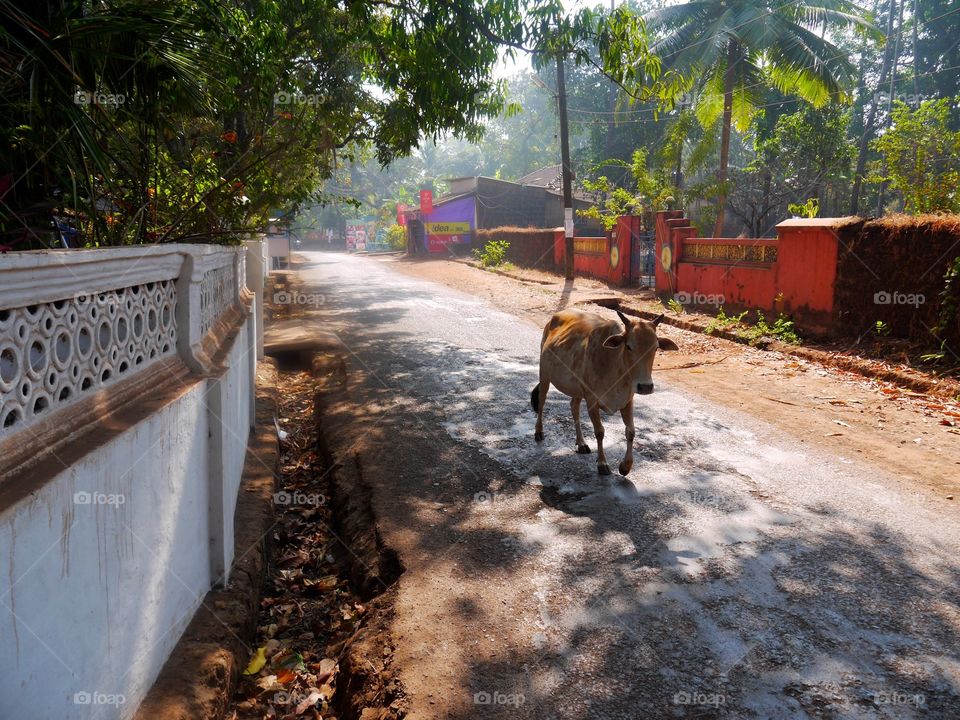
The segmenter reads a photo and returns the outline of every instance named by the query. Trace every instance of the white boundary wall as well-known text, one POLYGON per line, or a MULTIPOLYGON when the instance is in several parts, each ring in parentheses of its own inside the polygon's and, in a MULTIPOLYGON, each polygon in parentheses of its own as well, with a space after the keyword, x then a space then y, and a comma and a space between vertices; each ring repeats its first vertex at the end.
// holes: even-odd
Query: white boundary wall
POLYGON ((258 314, 254 296, 244 286, 247 249, 194 245, 170 245, 99 250, 10 253, 0 259, 0 718, 131 718, 210 587, 227 581, 234 548, 233 518, 254 408, 258 314))

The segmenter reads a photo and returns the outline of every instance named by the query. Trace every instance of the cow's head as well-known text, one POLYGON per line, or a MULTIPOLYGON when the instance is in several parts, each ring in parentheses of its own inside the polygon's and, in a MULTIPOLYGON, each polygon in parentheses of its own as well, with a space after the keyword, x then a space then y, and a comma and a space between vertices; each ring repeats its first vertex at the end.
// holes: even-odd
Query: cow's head
POLYGON ((618 310, 617 313, 624 325, 623 333, 610 336, 603 343, 604 347, 623 353, 623 358, 628 366, 631 377, 636 383, 636 392, 643 395, 652 393, 654 388, 652 377, 652 371, 657 350, 674 351, 679 349, 675 342, 666 338, 658 338, 656 328, 664 318, 663 314, 651 321, 641 319, 631 320, 618 310))

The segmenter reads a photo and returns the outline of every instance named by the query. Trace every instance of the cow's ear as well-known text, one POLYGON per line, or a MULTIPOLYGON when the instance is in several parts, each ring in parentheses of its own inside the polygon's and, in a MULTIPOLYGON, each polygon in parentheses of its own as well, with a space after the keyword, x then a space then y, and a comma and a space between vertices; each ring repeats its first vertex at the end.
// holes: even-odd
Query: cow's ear
POLYGON ((608 348, 615 349, 620 347, 624 344, 626 339, 624 334, 619 334, 617 335, 613 335, 607 338, 603 343, 603 347, 608 348))
POLYGON ((678 345, 672 340, 668 338, 658 338, 659 349, 663 351, 679 351, 678 345))

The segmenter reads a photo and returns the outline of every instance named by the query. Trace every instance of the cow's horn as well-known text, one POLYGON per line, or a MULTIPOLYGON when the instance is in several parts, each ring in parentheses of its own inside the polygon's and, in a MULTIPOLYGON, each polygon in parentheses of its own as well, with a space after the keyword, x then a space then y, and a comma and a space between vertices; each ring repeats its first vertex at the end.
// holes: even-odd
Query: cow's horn
POLYGON ((626 328, 630 328, 630 321, 623 313, 618 310, 617 309, 617 314, 623 323, 626 328))
POLYGON ((658 326, 660 322, 665 318, 664 314, 661 314, 653 320, 652 323, 654 327, 658 326))

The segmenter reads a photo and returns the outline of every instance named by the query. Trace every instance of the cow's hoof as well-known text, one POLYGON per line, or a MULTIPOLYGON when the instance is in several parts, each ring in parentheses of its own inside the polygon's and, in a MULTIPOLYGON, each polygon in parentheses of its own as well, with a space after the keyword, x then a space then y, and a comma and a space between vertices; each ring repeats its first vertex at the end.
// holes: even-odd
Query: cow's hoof
POLYGON ((585 444, 577 445, 576 452, 579 454, 588 454, 592 452, 589 446, 585 444))
POLYGON ((604 463, 600 463, 598 466, 598 474, 603 475, 611 475, 611 470, 608 464, 604 463))
POLYGON ((542 431, 536 431, 535 434, 535 442, 539 442, 543 441, 544 437, 544 435, 542 431))
POLYGON ((628 464, 626 461, 622 461, 618 468, 620 475, 624 476, 628 475, 632 468, 632 463, 628 464))

